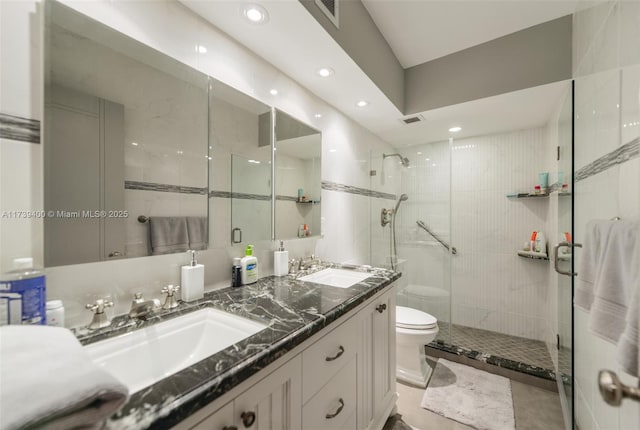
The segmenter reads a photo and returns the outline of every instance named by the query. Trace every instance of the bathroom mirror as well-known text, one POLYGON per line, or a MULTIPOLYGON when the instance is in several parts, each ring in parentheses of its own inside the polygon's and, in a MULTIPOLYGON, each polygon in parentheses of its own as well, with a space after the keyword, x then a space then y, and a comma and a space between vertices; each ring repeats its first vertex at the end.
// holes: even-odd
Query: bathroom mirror
POLYGON ((271 161, 272 145, 271 108, 215 79, 210 78, 210 150, 211 164, 209 184, 210 189, 211 241, 226 247, 231 243, 244 244, 271 239, 271 161))
POLYGON ((45 108, 43 134, 45 189, 44 260, 47 267, 184 251, 188 249, 206 249, 209 241, 208 224, 208 165, 209 77, 55 1, 47 1, 46 6, 45 33, 45 108))
POLYGON ((320 132, 279 110, 275 112, 275 167, 274 171, 275 183, 275 230, 274 235, 276 239, 290 239, 321 235, 321 212, 320 207, 321 185, 321 166, 322 138, 320 132))

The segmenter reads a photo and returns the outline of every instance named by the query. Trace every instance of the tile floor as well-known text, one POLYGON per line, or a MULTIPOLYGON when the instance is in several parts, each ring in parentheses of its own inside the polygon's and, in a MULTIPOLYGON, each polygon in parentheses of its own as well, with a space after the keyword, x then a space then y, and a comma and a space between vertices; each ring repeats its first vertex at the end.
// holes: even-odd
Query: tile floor
MULTIPOLYGON (((558 394, 556 393, 512 380, 511 385, 516 426, 516 430, 564 430, 563 418, 558 394)), ((420 404, 424 393, 424 389, 403 384, 399 382, 396 385, 399 398, 397 405, 399 414, 402 415, 402 421, 413 428, 420 430, 473 430, 473 428, 453 420, 446 418, 428 410, 421 408, 420 404)), ((437 359, 429 360, 432 366, 437 359)))
POLYGON ((450 344, 535 366, 547 369, 554 370, 554 366, 546 344, 540 341, 508 335, 496 332, 453 324, 451 328, 448 323, 438 321, 439 329, 438 339, 450 344), (448 338, 451 330, 451 339, 448 338))

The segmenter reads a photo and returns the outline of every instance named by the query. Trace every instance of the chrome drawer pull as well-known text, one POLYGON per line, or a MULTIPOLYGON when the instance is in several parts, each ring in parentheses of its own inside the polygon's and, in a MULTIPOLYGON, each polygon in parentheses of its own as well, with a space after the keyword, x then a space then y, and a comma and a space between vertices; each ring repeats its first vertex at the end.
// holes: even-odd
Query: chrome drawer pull
POLYGON ((335 360, 342 356, 345 351, 344 347, 341 344, 339 347, 339 351, 335 356, 331 357, 327 357, 324 359, 328 362, 334 361, 335 360))
POLYGON ((339 401, 340 405, 336 412, 332 414, 326 414, 325 418, 328 419, 332 419, 336 417, 343 409, 345 405, 345 404, 342 398, 340 398, 339 401))

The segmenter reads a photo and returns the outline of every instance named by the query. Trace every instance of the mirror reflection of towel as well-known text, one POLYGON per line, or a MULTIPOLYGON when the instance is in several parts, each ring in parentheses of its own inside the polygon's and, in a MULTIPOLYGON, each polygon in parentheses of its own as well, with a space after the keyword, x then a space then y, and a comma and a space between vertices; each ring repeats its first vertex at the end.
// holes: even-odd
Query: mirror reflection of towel
POLYGON ((186 217, 189 245, 189 250, 204 250, 208 248, 208 221, 207 217, 186 217))
POLYGON ((152 255, 156 255, 187 251, 189 247, 187 224, 185 217, 149 217, 149 228, 151 251, 152 255))

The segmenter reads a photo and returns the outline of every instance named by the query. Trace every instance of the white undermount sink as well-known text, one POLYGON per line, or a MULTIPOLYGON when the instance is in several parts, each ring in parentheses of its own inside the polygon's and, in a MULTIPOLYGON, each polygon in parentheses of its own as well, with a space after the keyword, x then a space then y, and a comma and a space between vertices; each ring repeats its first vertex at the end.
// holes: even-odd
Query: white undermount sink
POLYGON ((216 309, 206 308, 128 333, 84 346, 92 360, 117 378, 129 388, 130 393, 136 392, 194 364, 199 361, 264 329, 266 325, 216 309))
POLYGON ((350 270, 332 268, 328 268, 318 272, 298 278, 299 280, 332 286, 342 288, 348 288, 372 276, 372 274, 350 270))

